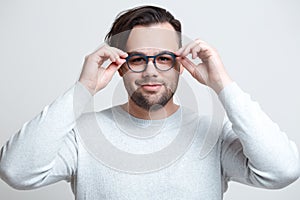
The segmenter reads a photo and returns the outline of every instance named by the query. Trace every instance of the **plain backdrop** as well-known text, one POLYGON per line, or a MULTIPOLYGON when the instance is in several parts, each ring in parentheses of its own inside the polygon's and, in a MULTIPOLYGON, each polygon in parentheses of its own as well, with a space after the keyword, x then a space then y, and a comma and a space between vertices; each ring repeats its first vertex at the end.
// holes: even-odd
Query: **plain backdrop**
MULTIPOLYGON (((33 0, 22 1, 12 0, 8 1, 0 0, 0 124, 0 146, 4 145, 9 138, 20 129, 23 124, 34 117, 45 107, 74 84, 78 79, 85 56, 93 51, 102 44, 104 37, 116 16, 119 12, 137 5, 149 4, 162 6, 171 11, 183 23, 183 33, 192 39, 201 38, 217 49, 220 54, 228 72, 244 91, 250 93, 253 99, 259 102, 263 109, 300 148, 299 116, 300 110, 299 78, 300 74, 299 54, 300 50, 300 1, 292 0, 280 1, 276 0, 226 1, 186 1, 134 1, 66 0, 62 1, 56 0, 47 1, 33 0)), ((274 200, 291 199, 299 199, 300 193, 300 180, 281 190, 271 190, 259 189, 231 182, 224 198, 234 200, 270 199, 274 200)), ((0 200, 8 200, 59 199, 70 200, 74 198, 68 183, 62 182, 32 191, 18 191, 10 187, 0 179, 0 200)), ((121 77, 115 76, 111 84, 102 91, 99 109, 111 106, 112 90, 119 81, 121 77)), ((194 80, 190 80, 191 88, 200 87, 194 80)), ((187 72, 183 72, 186 80, 192 79, 187 72)))

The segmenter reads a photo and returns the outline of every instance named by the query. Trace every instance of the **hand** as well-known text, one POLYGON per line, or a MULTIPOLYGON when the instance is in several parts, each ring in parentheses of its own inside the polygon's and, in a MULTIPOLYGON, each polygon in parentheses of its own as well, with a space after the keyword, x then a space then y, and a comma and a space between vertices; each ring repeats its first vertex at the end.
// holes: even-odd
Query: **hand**
POLYGON ((126 52, 124 52, 119 49, 105 45, 98 49, 93 53, 85 57, 85 61, 83 67, 79 80, 90 92, 93 95, 106 86, 110 82, 112 78, 115 73, 126 60, 124 59, 128 56, 126 52), (102 64, 108 59, 112 62, 106 68, 102 67, 102 64))
POLYGON ((178 60, 186 69, 190 72, 193 77, 201 83, 210 87, 218 94, 226 85, 232 82, 231 78, 229 76, 225 70, 224 66, 216 50, 211 47, 205 42, 197 38, 196 40, 179 49, 175 54, 180 57, 178 60), (192 54, 192 59, 195 59, 197 57, 201 59, 202 63, 196 64, 185 56, 192 54))

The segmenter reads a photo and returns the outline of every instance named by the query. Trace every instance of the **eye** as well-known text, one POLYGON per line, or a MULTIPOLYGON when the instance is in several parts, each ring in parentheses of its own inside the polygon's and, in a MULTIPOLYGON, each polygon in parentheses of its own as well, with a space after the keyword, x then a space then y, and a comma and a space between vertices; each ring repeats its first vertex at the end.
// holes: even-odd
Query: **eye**
POLYGON ((129 59, 129 63, 133 65, 138 65, 143 64, 147 61, 146 60, 144 57, 140 56, 133 56, 129 59))
POLYGON ((167 63, 172 62, 173 58, 169 55, 161 55, 157 57, 157 62, 162 63, 167 63))

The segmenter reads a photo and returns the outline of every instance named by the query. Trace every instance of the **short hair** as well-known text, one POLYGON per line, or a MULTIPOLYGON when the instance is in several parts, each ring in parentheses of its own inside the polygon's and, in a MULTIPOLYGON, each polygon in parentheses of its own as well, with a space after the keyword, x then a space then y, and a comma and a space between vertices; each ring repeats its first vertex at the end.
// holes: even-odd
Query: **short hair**
POLYGON ((110 30, 105 37, 105 40, 108 45, 124 50, 125 50, 128 37, 129 37, 130 32, 135 26, 139 25, 148 26, 154 24, 167 22, 170 23, 177 33, 178 37, 178 43, 180 48, 182 46, 181 25, 180 21, 177 19, 169 12, 166 9, 154 6, 141 6, 126 10, 118 14, 110 30))

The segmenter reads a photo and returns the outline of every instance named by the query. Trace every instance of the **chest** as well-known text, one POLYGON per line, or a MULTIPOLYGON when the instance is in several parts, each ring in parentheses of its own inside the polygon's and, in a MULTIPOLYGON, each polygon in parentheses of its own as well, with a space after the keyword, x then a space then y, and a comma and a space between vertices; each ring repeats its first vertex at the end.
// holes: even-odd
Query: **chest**
POLYGON ((164 166, 159 170, 147 173, 140 173, 138 174, 122 172, 107 165, 94 157, 83 149, 79 149, 78 162, 78 169, 76 177, 75 190, 77 199, 152 199, 221 199, 221 193, 222 189, 221 182, 220 155, 218 146, 217 144, 205 158, 201 159, 193 147, 177 160, 167 166, 164 166))

